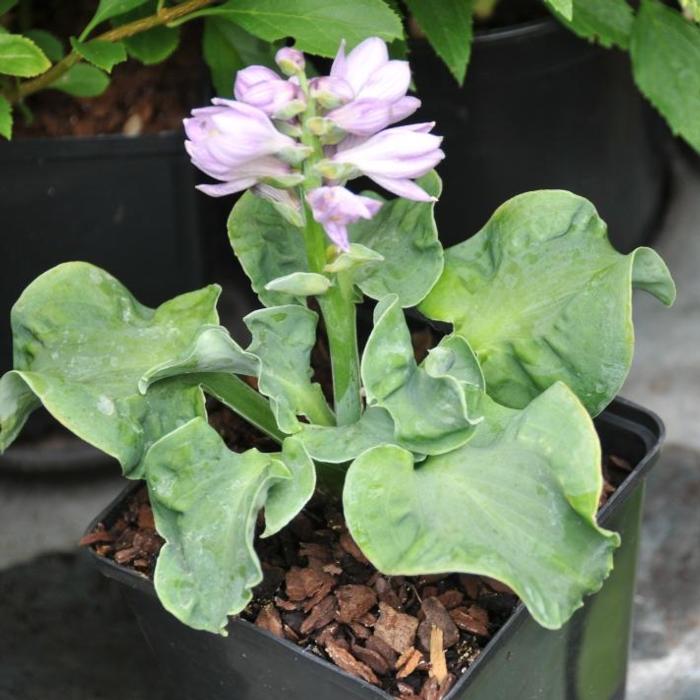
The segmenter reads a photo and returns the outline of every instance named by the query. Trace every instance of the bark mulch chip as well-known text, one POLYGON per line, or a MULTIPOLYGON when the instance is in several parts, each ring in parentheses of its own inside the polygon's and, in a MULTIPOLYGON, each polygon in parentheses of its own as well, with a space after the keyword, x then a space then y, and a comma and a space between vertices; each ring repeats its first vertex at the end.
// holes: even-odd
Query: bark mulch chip
MULTIPOLYGON (((301 514, 277 535, 256 541, 264 578, 254 591, 254 599, 240 616, 275 636, 286 639, 336 664, 343 670, 374 685, 400 700, 442 700, 513 612, 519 600, 510 588, 495 580, 474 575, 384 576, 377 572, 364 557, 345 526, 340 506, 315 497, 301 514)), ((114 524, 98 526, 81 541, 99 553, 152 578, 162 540, 156 532, 145 487, 132 495, 114 524)), ((241 438, 240 418, 214 410, 212 422, 234 450, 241 441, 264 449, 276 447, 259 436, 241 438)), ((614 457, 606 457, 603 467, 606 484, 620 485, 630 466, 614 457)))

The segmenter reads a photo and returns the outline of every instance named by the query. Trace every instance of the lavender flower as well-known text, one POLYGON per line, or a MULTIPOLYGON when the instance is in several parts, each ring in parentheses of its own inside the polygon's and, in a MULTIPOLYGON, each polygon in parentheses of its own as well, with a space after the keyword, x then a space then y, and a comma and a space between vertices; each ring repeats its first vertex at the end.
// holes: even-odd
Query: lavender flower
POLYGON ((328 117, 348 133, 367 136, 409 116, 420 106, 420 100, 406 95, 410 82, 410 69, 407 61, 389 60, 386 44, 381 39, 374 37, 363 41, 346 56, 343 42, 333 63, 330 76, 335 79, 336 91, 345 93, 352 91, 354 99, 328 113, 328 117))
POLYGON ((304 110, 306 106, 297 84, 290 81, 281 79, 274 71, 262 66, 251 66, 238 72, 234 85, 234 95, 237 100, 258 108, 268 116, 275 118, 289 119, 304 110))
POLYGON ((301 74, 305 68, 305 60, 302 52, 292 47, 283 47, 276 52, 275 61, 284 74, 290 76, 301 74))
POLYGON ((345 251, 349 250, 349 243, 347 226, 363 218, 369 220, 377 213, 381 206, 381 202, 368 197, 357 195, 340 186, 323 186, 310 191, 307 196, 307 201, 311 208, 314 220, 322 224, 329 238, 340 248, 345 251))
POLYGON ((294 174, 290 165, 276 156, 280 156, 293 161, 307 151, 294 140, 279 132, 261 110, 243 103, 215 98, 212 106, 194 110, 191 118, 183 120, 188 140, 184 143, 194 165, 213 178, 223 181, 226 185, 202 185, 199 189, 213 196, 221 196, 246 189, 264 178, 286 181, 294 174))
POLYGON ((444 157, 444 153, 440 148, 442 138, 430 133, 435 123, 421 123, 387 129, 367 139, 348 139, 340 144, 335 155, 331 159, 333 163, 344 167, 345 173, 352 177, 362 174, 367 176, 385 189, 401 197, 418 201, 430 201, 435 199, 412 181, 420 177, 435 167, 444 157))

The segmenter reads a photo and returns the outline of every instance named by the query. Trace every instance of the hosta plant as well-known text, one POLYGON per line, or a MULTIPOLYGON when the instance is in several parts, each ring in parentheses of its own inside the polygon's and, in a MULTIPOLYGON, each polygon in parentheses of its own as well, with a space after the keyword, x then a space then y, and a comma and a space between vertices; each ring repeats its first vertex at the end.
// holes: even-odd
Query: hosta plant
POLYGON ((601 448, 592 420, 618 392, 633 359, 632 290, 639 287, 670 305, 676 291, 663 261, 647 247, 622 256, 609 245, 605 225, 590 202, 566 191, 530 191, 503 204, 477 235, 446 251, 441 248, 432 213, 442 185, 433 169, 445 155, 431 123, 394 124, 410 116, 420 102, 408 95, 409 65, 389 57, 383 40, 370 37, 348 52, 342 43, 328 76, 307 78, 303 54, 290 47, 277 52, 278 72, 255 64, 237 73, 234 99, 217 99, 185 120, 186 146, 194 164, 216 181, 200 187, 213 197, 242 192, 229 218, 229 239, 263 306, 244 319, 252 340, 243 348, 218 321, 216 285, 179 296, 154 309, 143 306, 112 275, 89 264, 71 261, 46 272, 27 288, 12 310, 15 368, 0 379, 0 447, 6 448, 39 404, 80 437, 118 459, 128 479, 145 479, 158 530, 166 541, 155 569, 155 588, 165 608, 191 627, 225 634, 228 616, 242 611, 262 575, 254 545, 259 511, 264 511, 264 538, 278 532, 302 509, 317 488, 328 498, 340 497, 350 532, 368 559, 386 575, 461 572, 486 575, 510 585, 542 626, 558 629, 609 574, 620 537, 595 522, 601 487, 601 448), (280 444, 276 452, 231 452, 208 422, 204 397, 216 398, 280 444), (416 308, 427 318, 443 322, 448 330, 421 361, 416 360, 405 309, 416 308), (332 393, 313 382, 310 356, 321 332, 327 337, 332 367, 332 393), (376 302, 367 342, 358 343, 356 307, 365 298, 376 302), (351 191, 350 183, 363 175, 395 198, 351 191))

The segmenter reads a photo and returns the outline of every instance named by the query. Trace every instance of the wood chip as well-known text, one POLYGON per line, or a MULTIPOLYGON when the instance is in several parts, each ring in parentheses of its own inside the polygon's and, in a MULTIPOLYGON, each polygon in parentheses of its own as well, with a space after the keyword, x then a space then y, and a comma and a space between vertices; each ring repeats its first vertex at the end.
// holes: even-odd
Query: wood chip
POLYGON ((443 634, 442 629, 433 624, 430 635, 430 653, 431 673, 440 684, 446 679, 448 672, 445 659, 443 634))
POLYGON ((488 623, 488 615, 485 610, 477 606, 471 606, 469 607, 459 607, 450 611, 450 616, 458 628, 473 634, 481 636, 489 636, 488 623))
POLYGON ((415 671, 418 666, 423 659, 423 655, 417 649, 413 649, 412 653, 408 657, 403 665, 398 670, 396 677, 397 679, 401 679, 405 678, 415 671))
POLYGON ((336 611, 336 600, 333 595, 329 595, 314 607, 299 629, 301 635, 306 635, 329 624, 334 619, 336 611))
POLYGON ((482 580, 493 590, 497 592, 510 594, 511 595, 515 595, 513 590, 505 584, 495 579, 485 576, 481 576, 482 580))
POLYGON ((347 650, 335 642, 330 642, 325 648, 326 652, 334 663, 347 672, 360 678, 371 684, 376 685, 380 684, 379 679, 368 665, 357 659, 347 650))
POLYGON ((349 533, 345 532, 340 536, 339 541, 341 546, 344 551, 352 556, 356 560, 364 565, 368 565, 369 562, 353 539, 349 533))
POLYGON ((463 589, 469 598, 473 600, 476 600, 479 594, 480 586, 480 581, 478 577, 467 574, 463 574, 459 576, 460 583, 463 589))
POLYGON ((139 528, 155 530, 155 522, 151 506, 144 503, 139 507, 137 521, 139 528))
POLYGON ((294 567, 287 572, 285 579, 287 596, 291 601, 301 601, 314 596, 319 590, 328 585, 333 585, 334 581, 333 577, 322 571, 308 567, 304 568, 294 567))
POLYGON ((464 599, 464 594, 456 589, 450 589, 437 596, 439 600, 447 610, 460 606, 464 599))
POLYGON ((357 620, 370 611, 377 603, 377 597, 374 591, 369 586, 351 584, 338 587, 335 591, 335 595, 338 601, 338 610, 335 618, 344 623, 349 623, 357 620))
POLYGON ((351 649, 353 655, 366 664, 376 673, 383 676, 389 672, 389 665, 384 657, 378 652, 370 648, 361 646, 357 644, 352 644, 351 649))
POLYGON ((399 655, 385 642, 375 635, 366 641, 365 647, 374 650, 382 656, 390 667, 394 667, 399 655))
POLYGON ((275 597, 274 600, 275 605, 280 609, 287 611, 293 611, 299 609, 299 604, 296 602, 280 598, 281 597, 275 597))
POLYGON ((132 561, 137 558, 140 553, 139 548, 135 547, 129 547, 131 548, 122 549, 116 552, 114 556, 114 560, 119 564, 124 564, 132 561))
POLYGON ((355 622, 352 622, 347 624, 352 633, 356 638, 363 639, 368 639, 371 635, 370 630, 359 623, 355 622))
POLYGON ((459 641, 459 630, 444 605, 435 596, 422 600, 420 616, 423 618, 418 629, 418 637, 422 648, 427 651, 431 648, 432 640, 432 627, 439 627, 441 631, 443 641, 445 648, 449 648, 459 641))
POLYGON ((103 529, 98 529, 83 536, 79 542, 79 546, 89 546, 98 543, 111 542, 115 539, 109 532, 103 529))
POLYGON ((380 616, 375 625, 375 635, 385 642, 393 649, 401 654, 414 644, 415 637, 419 622, 415 617, 399 612, 392 607, 383 602, 379 604, 380 616))
POLYGON ((279 613, 276 607, 272 604, 267 604, 261 608, 255 621, 255 625, 269 632, 278 637, 283 638, 284 634, 283 624, 279 613))

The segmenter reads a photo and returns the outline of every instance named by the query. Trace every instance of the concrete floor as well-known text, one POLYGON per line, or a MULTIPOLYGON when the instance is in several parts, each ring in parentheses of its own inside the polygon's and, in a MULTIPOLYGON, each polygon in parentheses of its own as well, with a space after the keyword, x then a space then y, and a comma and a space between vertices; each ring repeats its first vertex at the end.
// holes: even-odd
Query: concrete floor
MULTIPOLYGON (((636 300, 637 356, 623 395, 656 410, 666 421, 669 436, 661 461, 650 477, 639 574, 632 656, 627 700, 699 700, 700 694, 700 432, 698 424, 700 406, 700 170, 680 161, 670 209, 662 231, 654 245, 666 259, 678 283, 679 299, 671 311, 641 293, 636 300)), ((112 588, 95 573, 74 548, 86 524, 124 485, 116 471, 63 476, 22 477, 0 473, 0 700, 166 700, 137 627, 112 588)))

